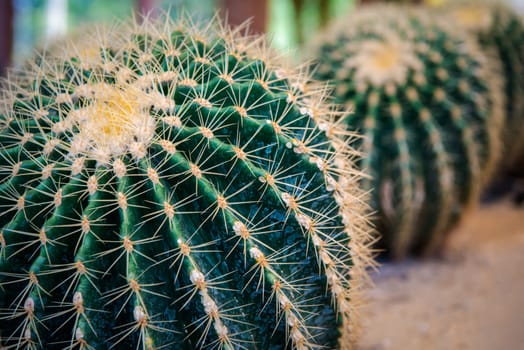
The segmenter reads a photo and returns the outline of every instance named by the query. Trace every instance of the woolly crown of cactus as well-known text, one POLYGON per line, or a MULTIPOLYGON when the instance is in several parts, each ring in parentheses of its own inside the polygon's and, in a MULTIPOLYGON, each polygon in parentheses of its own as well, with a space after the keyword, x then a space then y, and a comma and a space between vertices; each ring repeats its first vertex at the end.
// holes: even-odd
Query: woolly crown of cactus
POLYGON ((355 139, 354 146, 360 147, 367 156, 361 160, 360 166, 370 171, 371 179, 363 180, 363 187, 372 191, 372 205, 377 212, 376 226, 383 238, 382 246, 398 259, 410 253, 430 253, 442 246, 444 236, 468 207, 477 200, 480 187, 489 176, 500 151, 501 98, 497 91, 501 82, 492 73, 497 67, 485 58, 471 41, 459 35, 447 25, 432 19, 424 12, 401 7, 383 5, 365 7, 344 18, 327 31, 312 50, 314 58, 320 63, 315 77, 332 82, 336 101, 354 110, 343 120, 351 129, 365 135, 365 139, 355 139))
POLYGON ((185 19, 172 21, 167 14, 159 21, 144 20, 143 25, 118 25, 105 31, 84 32, 82 39, 36 58, 27 70, 13 74, 4 83, 0 114, 0 344, 6 348, 53 349, 169 349, 219 348, 224 349, 303 349, 349 347, 355 328, 358 297, 369 261, 365 196, 357 185, 363 175, 352 166, 358 154, 348 144, 353 137, 338 126, 323 89, 313 84, 305 70, 285 68, 263 39, 240 34, 245 28, 227 29, 216 20, 204 26, 185 19))

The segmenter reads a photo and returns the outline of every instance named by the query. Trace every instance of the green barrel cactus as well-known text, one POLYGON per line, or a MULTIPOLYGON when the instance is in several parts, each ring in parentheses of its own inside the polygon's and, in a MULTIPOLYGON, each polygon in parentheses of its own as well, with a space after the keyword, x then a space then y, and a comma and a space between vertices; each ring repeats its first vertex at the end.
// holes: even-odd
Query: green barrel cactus
POLYGON ((524 172, 524 41, 524 23, 522 19, 516 12, 500 0, 472 0, 449 3, 445 7, 447 15, 454 21, 476 37, 482 48, 488 52, 494 54, 500 61, 505 82, 504 91, 506 98, 505 110, 506 114, 506 124, 504 138, 505 147, 503 159, 503 167, 507 170, 524 172))
POLYGON ((347 160, 359 156, 347 143, 351 136, 333 121, 334 109, 324 101, 324 90, 309 79, 306 71, 282 67, 262 39, 239 35, 243 29, 230 30, 216 22, 199 26, 186 19, 165 21, 147 21, 139 26, 119 25, 106 32, 84 33, 83 41, 64 47, 60 53, 44 53, 25 71, 4 82, 0 122, 0 337, 2 349, 184 349, 207 348, 232 349, 306 349, 348 347, 356 319, 354 314, 368 259, 365 194, 357 186, 362 173, 347 160))
POLYGON ((372 205, 377 213, 375 223, 382 238, 381 248, 388 250, 393 257, 400 258, 408 254, 429 254, 441 248, 444 236, 472 203, 476 201, 481 185, 488 175, 500 150, 501 98, 496 92, 496 77, 489 73, 497 68, 487 61, 471 42, 455 33, 446 25, 432 20, 421 11, 391 6, 371 6, 359 10, 332 27, 311 51, 319 63, 315 77, 332 82, 334 98, 340 104, 353 109, 343 120, 350 130, 358 132, 366 137, 354 141, 353 146, 360 147, 367 156, 361 159, 360 168, 369 170, 371 178, 363 181, 363 186, 372 192, 372 205))

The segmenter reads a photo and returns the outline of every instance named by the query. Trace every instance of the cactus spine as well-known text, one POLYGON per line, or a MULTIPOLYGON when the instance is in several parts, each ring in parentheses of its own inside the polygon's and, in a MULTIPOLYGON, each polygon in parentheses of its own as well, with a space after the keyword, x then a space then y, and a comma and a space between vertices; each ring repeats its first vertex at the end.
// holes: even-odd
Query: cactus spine
POLYGON ((350 129, 359 132, 367 138, 355 140, 354 146, 361 147, 367 156, 361 160, 360 166, 370 171, 373 180, 364 180, 363 185, 372 191, 372 205, 378 213, 376 224, 383 237, 382 244, 395 257, 400 258, 410 253, 431 252, 442 244, 444 236, 467 208, 476 201, 480 186, 492 167, 499 150, 500 110, 501 100, 489 83, 493 78, 487 74, 492 68, 470 41, 453 34, 446 26, 431 20, 423 13, 405 8, 382 6, 358 10, 349 18, 345 18, 327 32, 315 50, 315 57, 320 63, 315 77, 333 82, 335 101, 354 109, 344 120, 350 129))
POLYGON ((65 49, 63 54, 48 53, 36 60, 31 70, 5 82, 1 111, 0 154, 0 343, 7 348, 50 349, 159 349, 163 348, 278 349, 304 349, 346 347, 350 344, 338 342, 354 334, 356 297, 365 273, 368 231, 363 193, 357 187, 361 174, 348 160, 357 154, 347 143, 348 134, 333 123, 333 109, 324 102, 324 91, 311 82, 306 73, 282 68, 261 39, 243 36, 216 23, 200 26, 188 20, 166 21, 160 24, 147 21, 139 26, 119 26, 106 33, 94 32, 91 39, 65 49))

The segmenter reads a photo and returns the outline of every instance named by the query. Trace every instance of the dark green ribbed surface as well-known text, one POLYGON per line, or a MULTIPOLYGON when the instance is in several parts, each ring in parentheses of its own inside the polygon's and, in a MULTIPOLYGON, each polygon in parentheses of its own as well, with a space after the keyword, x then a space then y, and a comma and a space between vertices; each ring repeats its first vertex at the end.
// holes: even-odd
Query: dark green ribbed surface
MULTIPOLYGON (((372 189, 372 206, 377 212, 376 225, 382 236, 380 246, 397 258, 434 249, 442 243, 443 236, 461 216, 468 205, 475 201, 481 180, 498 152, 498 120, 492 113, 495 102, 489 90, 484 58, 459 36, 455 36, 444 26, 431 21, 423 14, 403 8, 382 6, 359 10, 326 34, 315 53, 315 58, 320 62, 315 77, 333 83, 336 102, 354 109, 344 120, 349 128, 367 137, 367 141, 356 141, 353 146, 361 147, 368 156, 362 159, 360 166, 369 170, 373 180, 364 182, 365 188, 372 189), (350 63, 361 55, 371 43, 381 45, 397 45, 399 55, 411 54, 418 64, 410 64, 407 59, 399 60, 392 69, 406 69, 403 79, 387 78, 373 83, 373 78, 359 78, 359 69, 369 64, 371 56, 362 60, 358 66, 350 63)), ((393 49, 387 49, 387 57, 393 57, 393 49)))
POLYGON ((215 348, 273 349, 322 347, 337 348, 342 317, 337 316, 337 301, 348 297, 335 294, 326 277, 326 267, 339 278, 337 284, 347 289, 352 262, 348 236, 335 197, 342 194, 327 188, 329 177, 336 178, 335 149, 304 108, 310 103, 291 81, 277 74, 272 66, 243 49, 251 42, 244 40, 242 46, 205 32, 160 29, 163 38, 154 30, 140 28, 145 34, 123 37, 126 47, 121 49, 116 38, 111 49, 100 48, 90 64, 74 58, 63 63, 42 59, 40 71, 20 80, 25 89, 6 85, 9 91, 1 112, 0 189, 0 226, 3 242, 0 253, 0 337, 3 346, 42 349, 82 348, 97 349, 174 349, 215 348), (139 87, 138 103, 156 90, 175 104, 168 107, 153 103, 145 110, 157 124, 143 156, 133 156, 131 151, 110 158, 107 163, 90 153, 73 155, 70 144, 82 126, 75 125, 62 132, 53 128, 74 110, 81 110, 97 99, 77 93, 77 87, 96 83, 118 84, 118 88, 139 87), (174 76, 139 85, 140 77, 158 78, 162 72, 175 72, 174 76), (194 285, 200 271, 205 279, 205 289, 194 285), (250 234, 245 240, 234 233, 245 226, 250 234), (306 338, 305 344, 292 338, 295 328, 306 338), (209 317, 210 299, 216 304, 219 314, 209 317), (324 160, 329 169, 322 172, 314 161, 324 160), (266 263, 257 264, 257 249, 264 254, 266 263), (314 236, 326 244, 324 249, 314 245, 314 236), (128 81, 117 75, 131 68, 128 81), (49 177, 43 175, 48 165, 55 165, 49 177), (227 327, 227 335, 216 333, 219 326, 227 327), (303 218, 314 221, 309 232, 303 218), (327 265, 323 252, 330 256, 334 264, 327 265), (49 147, 51 139, 60 140, 56 148, 49 147), (70 101, 57 97, 59 93, 70 95, 70 101), (293 329, 293 317, 302 322, 293 329), (289 206, 289 196, 299 204, 289 206), (38 109, 49 113, 36 117, 38 109), (301 153, 300 144, 309 148, 301 153), (282 311, 287 304, 293 308, 282 311))

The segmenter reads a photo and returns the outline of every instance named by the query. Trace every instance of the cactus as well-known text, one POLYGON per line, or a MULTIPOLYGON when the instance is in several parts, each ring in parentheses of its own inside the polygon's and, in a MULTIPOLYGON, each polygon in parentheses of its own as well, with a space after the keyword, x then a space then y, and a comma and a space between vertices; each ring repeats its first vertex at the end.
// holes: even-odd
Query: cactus
POLYGON ((377 213, 375 223, 382 238, 381 248, 387 249, 394 258, 401 258, 408 254, 430 254, 441 250, 445 235, 477 198, 480 186, 490 173, 499 150, 499 133, 501 121, 501 97, 496 93, 497 81, 490 73, 497 68, 482 56, 473 43, 453 33, 452 28, 431 19, 422 11, 384 5, 361 9, 332 27, 310 51, 319 62, 315 77, 333 82, 333 94, 338 103, 354 110, 344 120, 349 128, 366 136, 364 140, 356 139, 353 146, 362 148, 367 156, 360 161, 361 168, 369 170, 372 180, 363 179, 363 187, 372 190, 372 206, 377 213))
POLYGON ((505 83, 504 90, 506 98, 506 129, 504 137, 505 145, 503 165, 506 170, 524 172, 524 121, 524 23, 517 13, 499 0, 468 1, 454 2, 445 7, 448 15, 457 23, 475 36, 483 49, 489 52, 493 52, 501 62, 505 83))
POLYGON ((348 347, 356 326, 357 297, 365 278, 365 267, 369 263, 365 195, 357 185, 362 175, 351 160, 359 154, 348 145, 351 136, 334 121, 335 110, 325 100, 324 88, 313 83, 304 69, 286 68, 260 38, 241 36, 242 28, 231 30, 216 21, 203 26, 186 19, 162 21, 145 20, 142 25, 118 25, 106 32, 95 30, 56 53, 46 52, 25 70, 4 82, 0 124, 0 347, 11 349, 184 349, 207 348, 236 349, 302 349, 348 347))

